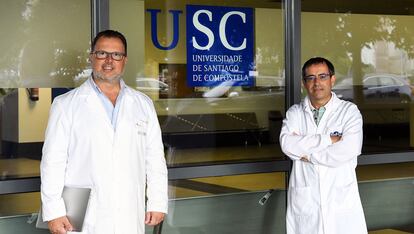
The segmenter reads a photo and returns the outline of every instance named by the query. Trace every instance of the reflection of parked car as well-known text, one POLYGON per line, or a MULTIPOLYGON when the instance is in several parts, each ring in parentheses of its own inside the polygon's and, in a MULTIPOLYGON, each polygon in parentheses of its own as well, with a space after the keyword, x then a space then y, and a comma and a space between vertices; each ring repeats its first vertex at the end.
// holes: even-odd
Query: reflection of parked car
MULTIPOLYGON (((367 75, 364 77, 362 82, 363 84, 361 88, 364 96, 364 101, 369 102, 374 102, 403 103, 407 103, 411 101, 412 97, 413 88, 404 77, 399 76, 391 74, 374 74, 370 75, 367 75)), ((355 81, 351 78, 345 78, 337 83, 333 88, 333 90, 337 95, 340 98, 345 100, 354 101, 354 91, 359 89, 358 85, 354 85, 355 81)))
POLYGON ((165 83, 157 79, 151 78, 136 78, 136 89, 145 93, 165 93, 165 95, 168 91, 168 85, 165 83))
POLYGON ((156 79, 152 78, 137 78, 136 81, 136 88, 139 90, 168 90, 168 85, 165 83, 156 79))

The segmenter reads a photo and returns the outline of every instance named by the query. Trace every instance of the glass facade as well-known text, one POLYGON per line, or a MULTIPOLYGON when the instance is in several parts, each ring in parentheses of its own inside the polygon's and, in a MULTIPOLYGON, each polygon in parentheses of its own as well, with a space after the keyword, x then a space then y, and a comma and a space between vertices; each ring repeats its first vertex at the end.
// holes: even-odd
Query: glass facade
POLYGON ((81 77, 82 71, 87 65, 87 60, 90 37, 90 3, 84 0, 64 1, 54 1, 48 0, 44 1, 30 0, 32 1, 20 0, 14 1, 2 0, 0 9, 1 17, 0 27, 3 32, 0 41, 2 54, 0 56, 0 85, 2 89, 11 88, 73 87, 81 77))
MULTIPOLYGON (((368 8, 358 8, 357 2, 345 10, 339 1, 320 1, 323 6, 319 8, 314 5, 304 4, 302 8, 302 60, 319 55, 323 55, 332 61, 336 69, 336 83, 333 90, 340 98, 351 101, 358 105, 364 120, 364 141, 363 152, 367 153, 390 152, 412 150, 413 131, 409 129, 412 124, 411 107, 412 109, 414 67, 413 58, 413 32, 410 27, 414 21, 412 14, 404 8, 398 9, 384 2, 379 2, 368 8), (312 40, 307 39, 311 36, 312 40)), ((406 4, 409 9, 410 3, 406 4)))
MULTIPOLYGON (((129 58, 129 63, 125 75, 128 84, 149 95, 154 101, 162 129, 168 164, 172 166, 187 164, 207 164, 234 161, 283 159, 277 144, 277 133, 279 129, 281 114, 284 109, 284 80, 283 17, 280 4, 257 4, 252 2, 236 3, 229 1, 218 4, 186 1, 110 1, 110 27, 126 33, 130 50, 135 51, 129 58), (254 19, 250 29, 254 34, 254 49, 251 56, 255 67, 251 68, 254 73, 254 85, 247 86, 233 85, 225 82, 221 85, 209 86, 202 84, 198 86, 188 85, 193 77, 187 72, 194 72, 187 66, 193 58, 186 57, 190 43, 185 30, 190 27, 185 7, 191 4, 212 5, 223 8, 240 7, 253 9, 254 19), (275 29, 269 32, 265 30, 270 27, 275 29), (132 10, 133 14, 124 14, 132 10)), ((215 64, 206 62, 208 69, 214 69, 224 64, 215 64)), ((204 71, 204 75, 213 75, 212 70, 204 71)), ((228 55, 224 52, 218 52, 214 55, 228 55)), ((215 39, 215 43, 220 43, 219 39, 215 39)))
POLYGON ((42 230, 35 230, 33 221, 40 206, 39 183, 39 166, 49 110, 53 98, 81 84, 90 74, 88 55, 93 32, 108 28, 122 32, 128 40, 128 61, 123 78, 128 85, 146 94, 153 100, 161 127, 166 159, 169 170, 169 213, 161 227, 147 229, 145 233, 249 233, 285 233, 285 221, 287 179, 291 163, 282 153, 279 144, 279 134, 283 117, 292 100, 299 100, 306 95, 305 90, 296 93, 289 90, 301 90, 297 77, 291 75, 290 69, 300 70, 301 64, 310 57, 321 56, 328 58, 335 65, 337 81, 333 91, 341 98, 354 102, 360 108, 364 121, 364 136, 363 151, 357 171, 360 193, 370 233, 414 232, 413 165, 414 126, 412 122, 414 80, 413 45, 414 1, 397 0, 392 3, 382 1, 311 0, 260 1, 140 0, 13 1, 0 0, 0 28, 4 33, 0 45, 3 52, 0 56, 0 233, 48 233, 42 230), (300 52, 300 61, 296 62, 294 54, 300 52), (97 26, 97 21, 109 23, 97 26))
MULTIPOLYGON (((37 213, 40 206, 40 197, 38 185, 39 171, 42 144, 52 98, 52 88, 74 87, 87 77, 82 73, 87 70, 88 65, 87 61, 91 31, 91 15, 90 2, 81 0, 69 1, 11 1, 5 0, 0 2, 0 28, 3 32, 0 41, 0 48, 2 52, 0 56, 0 130, 1 138, 0 151, 0 186, 2 191, 0 197, 0 233, 29 233, 23 230, 15 229, 6 227, 7 220, 14 220, 6 217, 37 213), (36 187, 29 190, 24 184, 36 187), (14 181, 23 182, 23 185, 16 185, 14 181)), ((31 233, 37 233, 32 226, 27 225, 31 233)))

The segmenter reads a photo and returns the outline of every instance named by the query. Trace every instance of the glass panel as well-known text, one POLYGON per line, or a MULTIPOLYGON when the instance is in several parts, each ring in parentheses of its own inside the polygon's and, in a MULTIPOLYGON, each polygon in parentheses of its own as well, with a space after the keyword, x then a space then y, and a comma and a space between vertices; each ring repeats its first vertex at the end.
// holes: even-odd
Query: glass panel
POLYGON ((38 1, 17 0, 13 1, 0 1, 0 28, 2 32, 0 43, 0 83, 0 88, 35 87, 73 87, 82 77, 82 72, 87 66, 87 61, 90 37, 90 1, 80 0, 67 1, 61 0, 50 0, 38 1))
MULTIPOLYGON (((30 1, 22 0, 14 1, 0 1, 0 29, 2 33, 0 40, 0 101, 0 181, 21 178, 39 177, 39 167, 42 144, 53 93, 51 87, 75 87, 84 77, 82 71, 86 70, 90 36, 90 1, 78 0, 69 1, 57 0, 30 1)), ((21 214, 37 213, 40 205, 40 193, 22 193, 16 194, 0 195, 0 233, 47 233, 43 230, 35 230, 34 223, 25 223, 31 216, 21 216, 21 214)))
POLYGON ((176 0, 138 1, 111 1, 110 20, 111 28, 124 32, 129 42, 128 63, 124 77, 127 83, 150 96, 154 101, 162 129, 168 164, 172 166, 188 164, 203 164, 252 160, 271 160, 283 158, 278 145, 278 137, 284 109, 284 71, 283 14, 280 2, 254 1, 180 1, 176 0), (243 47, 244 40, 247 46, 243 47), (220 23, 222 30, 220 35, 220 23))
MULTIPOLYGON (((357 174, 359 182, 359 188, 361 197, 369 230, 377 230, 392 229, 397 233, 396 230, 406 233, 413 233, 414 229, 414 198, 412 195, 414 191, 414 163, 398 163, 394 164, 375 165, 363 166, 357 167, 357 174)), ((378 232, 372 231, 373 234, 378 232)))
POLYGON ((285 173, 261 173, 257 174, 201 178, 195 179, 170 181, 170 199, 169 212, 163 225, 163 232, 170 233, 249 233, 285 233, 285 218, 286 206, 285 173), (270 195, 268 189, 272 189, 270 195))
POLYGON ((40 176, 40 157, 39 155, 39 159, 32 159, 23 157, 6 159, 0 159, 0 172, 2 173, 1 180, 4 180, 20 178, 24 178, 40 176))
POLYGON ((303 2, 302 11, 302 58, 303 62, 311 57, 320 56, 325 57, 332 61, 336 70, 336 83, 333 90, 340 98, 351 101, 357 104, 363 116, 364 124, 364 140, 363 153, 390 152, 411 150, 414 145, 414 133, 412 113, 412 102, 414 86, 413 39, 414 31, 411 26, 414 22, 414 17, 411 10, 414 4, 398 0, 391 5, 385 1, 364 1, 364 5, 359 1, 321 1, 303 2))
POLYGON ((169 209, 169 213, 163 224, 163 233, 178 233, 182 234, 203 233, 236 233, 240 234, 263 233, 286 233, 285 226, 286 198, 286 194, 285 190, 275 190, 265 205, 261 206, 258 202, 267 192, 251 192, 209 196, 187 199, 179 199, 171 201, 169 209))
POLYGON ((49 230, 43 229, 37 229, 35 225, 36 223, 37 214, 31 214, 29 215, 7 216, 0 217, 0 231, 1 229, 2 233, 13 234, 29 233, 32 234, 49 234, 50 232, 49 230))
POLYGON ((285 188, 285 173, 279 172, 269 173, 249 174, 228 176, 210 177, 180 180, 171 180, 169 186, 169 198, 171 199, 192 198, 202 196, 206 196, 222 194, 235 193, 259 191, 263 191, 271 189, 278 189, 280 190, 285 188))
POLYGON ((49 87, 73 87, 86 77, 82 72, 87 66, 87 61, 90 37, 90 2, 81 0, 71 1, 47 1, 0 1, 0 29, 4 32, 0 40, 0 50, 4 52, 0 56, 0 130, 1 134, 0 155, 0 171, 2 180, 17 178, 39 176, 39 162, 41 155, 42 144, 52 98, 58 90, 49 87))
POLYGON ((40 192, 34 192, 32 193, 24 193, 14 194, 0 195, 0 217, 5 216, 9 216, 23 214, 38 213, 40 206, 40 192))
POLYGON ((0 227, 1 233, 15 234, 26 233, 37 233, 42 234, 51 233, 47 230, 41 229, 36 229, 35 224, 36 224, 37 216, 40 206, 40 192, 34 192, 32 193, 24 193, 14 194, 0 195, 0 227))
POLYGON ((2 180, 17 178, 39 176, 39 164, 42 144, 52 98, 56 90, 49 87, 73 87, 86 77, 82 72, 87 66, 87 61, 90 37, 90 1, 77 0, 73 1, 50 0, 42 1, 18 1, 0 1, 0 29, 4 32, 0 40, 0 49, 2 53, 0 57, 0 131, 1 135, 0 154, 0 171, 2 180))

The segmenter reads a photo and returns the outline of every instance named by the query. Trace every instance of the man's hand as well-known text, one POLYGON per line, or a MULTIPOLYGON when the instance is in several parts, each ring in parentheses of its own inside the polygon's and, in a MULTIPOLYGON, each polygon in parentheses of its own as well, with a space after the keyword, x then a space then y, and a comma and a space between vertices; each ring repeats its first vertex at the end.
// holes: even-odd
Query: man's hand
POLYGON ((145 223, 146 224, 150 226, 154 226, 158 224, 162 221, 163 221, 165 214, 161 212, 149 211, 151 212, 146 212, 145 223))
POLYGON ((341 140, 341 136, 330 136, 332 143, 333 144, 341 140))
POLYGON ((64 217, 61 217, 48 221, 48 227, 51 233, 54 234, 66 234, 68 230, 69 231, 72 231, 73 229, 73 228, 66 216, 62 216, 64 217))

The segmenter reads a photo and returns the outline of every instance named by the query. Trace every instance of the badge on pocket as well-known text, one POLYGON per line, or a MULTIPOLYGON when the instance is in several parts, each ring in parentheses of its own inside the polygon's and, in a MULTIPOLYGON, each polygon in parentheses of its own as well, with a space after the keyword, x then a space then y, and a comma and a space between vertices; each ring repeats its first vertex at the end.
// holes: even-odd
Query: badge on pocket
POLYGON ((137 133, 140 135, 146 136, 146 132, 148 123, 147 121, 139 120, 138 120, 135 125, 137 129, 137 133))
POLYGON ((342 136, 342 132, 336 131, 334 131, 330 133, 330 136, 337 136, 341 137, 342 136))

